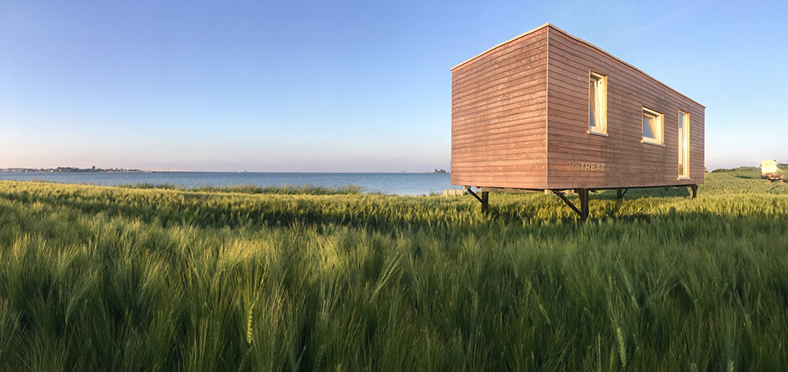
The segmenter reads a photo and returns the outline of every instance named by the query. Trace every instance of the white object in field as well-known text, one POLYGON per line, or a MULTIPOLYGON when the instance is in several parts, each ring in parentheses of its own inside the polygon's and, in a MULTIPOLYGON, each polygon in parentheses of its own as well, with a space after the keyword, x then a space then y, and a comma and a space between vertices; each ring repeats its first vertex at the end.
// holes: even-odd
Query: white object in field
POLYGON ((447 189, 443 190, 443 195, 446 196, 461 196, 464 194, 465 190, 461 189, 447 189))
POLYGON ((761 162, 761 167, 762 176, 765 176, 770 173, 776 173, 778 172, 776 160, 765 160, 761 162))

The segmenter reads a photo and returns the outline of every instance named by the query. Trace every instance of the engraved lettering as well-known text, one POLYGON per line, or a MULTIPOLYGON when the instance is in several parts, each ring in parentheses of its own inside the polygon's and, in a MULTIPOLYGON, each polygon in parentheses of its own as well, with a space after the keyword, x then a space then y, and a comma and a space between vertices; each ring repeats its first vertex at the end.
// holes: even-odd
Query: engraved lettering
POLYGON ((570 171, 582 171, 601 172, 605 172, 605 163, 580 162, 576 161, 569 161, 568 163, 570 171))

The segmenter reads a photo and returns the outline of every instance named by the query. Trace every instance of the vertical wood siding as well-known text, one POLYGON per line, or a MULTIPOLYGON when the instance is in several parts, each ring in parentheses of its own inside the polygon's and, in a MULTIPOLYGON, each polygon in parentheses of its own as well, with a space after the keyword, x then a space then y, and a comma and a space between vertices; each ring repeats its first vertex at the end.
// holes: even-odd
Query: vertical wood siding
POLYGON ((453 69, 452 74, 452 136, 451 183, 456 185, 502 187, 544 188, 546 184, 546 142, 547 76, 547 29, 541 29, 493 49, 453 69))

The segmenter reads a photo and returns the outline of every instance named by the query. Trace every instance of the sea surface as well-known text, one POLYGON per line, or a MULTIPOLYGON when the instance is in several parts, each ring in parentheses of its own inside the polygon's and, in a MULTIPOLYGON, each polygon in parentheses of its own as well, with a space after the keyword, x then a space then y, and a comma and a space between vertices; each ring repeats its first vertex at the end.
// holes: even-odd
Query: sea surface
POLYGON ((459 187, 450 187, 450 174, 418 173, 272 173, 240 172, 236 173, 224 172, 137 172, 121 173, 99 172, 72 172, 56 173, 34 172, 19 173, 11 172, 0 172, 0 180, 38 180, 74 184, 88 184, 108 186, 115 186, 131 184, 167 184, 178 185, 188 188, 204 186, 256 185, 261 187, 289 185, 294 186, 308 185, 328 187, 340 187, 352 185, 360 186, 365 193, 378 193, 402 195, 428 195, 432 193, 441 193, 446 189, 459 187))

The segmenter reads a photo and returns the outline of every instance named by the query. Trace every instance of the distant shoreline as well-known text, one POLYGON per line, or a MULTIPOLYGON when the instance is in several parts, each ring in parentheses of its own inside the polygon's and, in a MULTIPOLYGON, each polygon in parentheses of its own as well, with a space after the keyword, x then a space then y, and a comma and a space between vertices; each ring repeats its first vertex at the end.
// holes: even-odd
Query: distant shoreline
POLYGON ((56 168, 8 168, 0 169, 0 172, 5 173, 149 173, 153 171, 135 169, 113 168, 109 169, 95 168, 83 168, 61 167, 56 168))
POLYGON ((293 174, 380 174, 384 173, 401 174, 451 174, 447 171, 430 172, 380 171, 354 172, 312 172, 296 171, 292 172, 284 171, 254 171, 250 172, 244 171, 199 171, 177 170, 154 170, 132 169, 115 168, 111 169, 104 169, 96 168, 96 169, 64 168, 48 168, 44 169, 24 168, 0 168, 0 173, 44 173, 48 174, 55 173, 270 173, 293 174))

